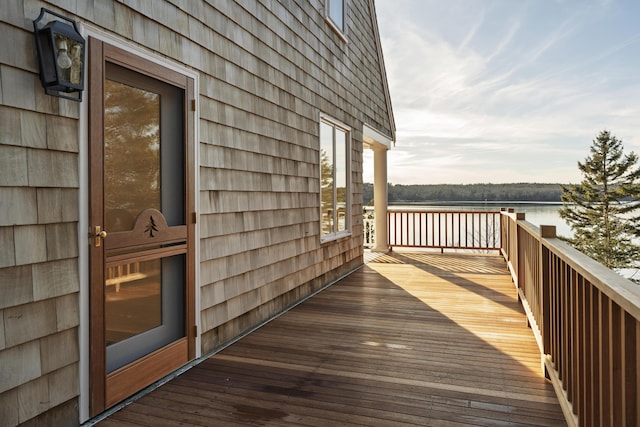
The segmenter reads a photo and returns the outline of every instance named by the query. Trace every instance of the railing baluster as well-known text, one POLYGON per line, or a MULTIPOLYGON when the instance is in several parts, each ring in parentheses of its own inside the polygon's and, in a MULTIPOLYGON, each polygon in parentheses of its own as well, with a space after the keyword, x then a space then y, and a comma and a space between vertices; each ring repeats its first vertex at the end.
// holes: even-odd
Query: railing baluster
POLYGON ((590 349, 592 361, 591 366, 591 379, 592 387, 591 400, 586 404, 592 408, 592 424, 597 424, 600 420, 601 407, 599 391, 601 387, 600 368, 600 354, 599 349, 601 345, 600 336, 600 328, 601 324, 599 307, 600 293, 596 287, 592 287, 591 296, 591 311, 592 315, 591 324, 591 349, 590 349))
MULTIPOLYGON (((389 246, 392 247, 395 245, 395 236, 392 232, 393 229, 394 231, 395 223, 395 216, 393 212, 387 212, 387 230, 389 246)), ((381 230, 374 230, 377 232, 381 232, 381 230)))
POLYGON ((624 407, 623 356, 622 352, 623 344, 623 324, 622 319, 623 313, 618 304, 612 302, 611 307, 611 324, 610 328, 611 332, 611 356, 612 410, 612 426, 619 426, 628 425, 624 423, 624 407))
POLYGON ((437 227, 439 230, 439 213, 435 212, 431 215, 432 217, 432 244, 431 246, 435 248, 438 247, 437 238, 438 240, 438 236, 437 227))
POLYGON ((438 216, 438 248, 439 246, 442 250, 442 244, 441 240, 442 236, 442 213, 439 213, 438 216))
POLYGON ((418 232, 419 240, 419 246, 423 246, 424 245, 422 233, 422 221, 423 215, 424 214, 420 213, 419 218, 418 232))
POLYGON ((626 425, 633 425, 637 426, 640 422, 640 418, 638 413, 640 404, 640 397, 638 394, 640 378, 638 373, 638 369, 640 364, 638 347, 640 331, 638 325, 638 321, 632 316, 625 312, 624 317, 624 341, 625 345, 624 350, 625 363, 624 380, 625 388, 624 392, 625 396, 625 407, 626 425))
POLYGON ((461 246, 459 238, 460 230, 460 221, 459 214, 457 213, 452 213, 451 216, 452 217, 451 222, 451 245, 454 247, 459 247, 461 246), (457 227, 456 224, 456 218, 457 220, 457 227))
MULTIPOLYGON (((568 323, 568 310, 564 309, 564 310, 561 309, 559 314, 561 319, 561 337, 560 360, 560 367, 559 372, 560 378, 563 382, 563 387, 565 392, 569 393, 570 383, 570 376, 568 373, 568 355, 570 355, 568 341, 569 332, 568 323)), ((566 270, 566 266, 564 262, 562 262, 559 280, 561 296, 560 305, 561 308, 565 308, 569 307, 568 292, 567 293, 568 287, 566 270)))
POLYGON ((584 278, 578 274, 576 285, 576 294, 575 298, 576 304, 575 317, 576 347, 575 345, 576 352, 575 360, 576 366, 575 370, 576 384, 576 391, 575 407, 580 420, 585 420, 586 410, 584 403, 586 396, 586 386, 585 381, 587 374, 585 370, 586 358, 584 355, 585 350, 584 329, 584 321, 585 317, 584 308, 584 278))
POLYGON ((450 221, 446 220, 445 239, 445 246, 450 247, 451 247, 455 246, 453 242, 454 232, 454 214, 453 213, 449 214, 445 214, 446 219, 449 217, 450 221), (451 228, 450 230, 449 228, 449 224, 451 228))
POLYGON ((612 417, 611 410, 612 406, 611 379, 610 338, 610 301, 608 297, 600 293, 600 318, 601 322, 600 331, 600 394, 599 398, 602 406, 601 411, 600 425, 612 425, 612 417))
POLYGON ((580 315, 579 304, 579 275, 571 268, 572 282, 571 290, 572 294, 571 324, 571 341, 572 349, 571 360, 572 372, 573 408, 574 414, 580 416, 581 408, 580 400, 582 391, 580 381, 581 367, 579 350, 580 346, 580 330, 579 321, 580 315))
POLYGON ((592 352, 593 348, 592 343, 592 338, 593 334, 592 327, 592 299, 591 284, 585 280, 582 289, 582 306, 583 314, 580 322, 583 328, 582 338, 583 342, 582 352, 584 359, 582 372, 584 392, 582 397, 583 403, 583 412, 580 419, 583 419, 585 425, 593 425, 593 382, 592 378, 593 372, 592 352))
POLYGON ((553 260, 552 264, 553 268, 552 283, 553 301, 551 317, 553 323, 552 358, 555 364, 556 370, 560 367, 561 351, 560 347, 561 339, 561 318, 560 314, 561 298, 561 287, 558 281, 560 270, 560 261, 558 257, 552 254, 553 260))
POLYGON ((464 213, 464 246, 468 246, 469 228, 468 223, 469 219, 469 215, 466 213, 464 213))
MULTIPOLYGON (((575 296, 575 272, 565 262, 565 273, 567 277, 567 296, 566 315, 567 319, 566 338, 566 346, 565 354, 569 357, 566 357, 567 375, 566 374, 567 384, 567 398, 573 402, 576 390, 576 362, 575 358, 577 352, 573 350, 576 348, 576 342, 575 307, 576 309, 575 296)), ((573 405, 573 411, 576 415, 576 405, 573 405)))
POLYGON ((501 216, 503 216, 499 213, 495 213, 495 220, 494 222, 496 227, 498 231, 497 238, 499 239, 496 245, 496 242, 494 242, 494 247, 502 247, 501 216))

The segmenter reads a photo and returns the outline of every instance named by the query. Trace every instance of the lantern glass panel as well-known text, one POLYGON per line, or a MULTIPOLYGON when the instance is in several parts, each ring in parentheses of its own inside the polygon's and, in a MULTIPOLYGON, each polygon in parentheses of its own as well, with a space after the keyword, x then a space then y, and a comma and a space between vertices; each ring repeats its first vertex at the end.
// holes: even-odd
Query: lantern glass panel
POLYGON ((58 70, 58 74, 59 80, 77 86, 81 85, 82 81, 82 73, 83 45, 77 41, 60 34, 54 33, 56 56, 56 63, 58 70))

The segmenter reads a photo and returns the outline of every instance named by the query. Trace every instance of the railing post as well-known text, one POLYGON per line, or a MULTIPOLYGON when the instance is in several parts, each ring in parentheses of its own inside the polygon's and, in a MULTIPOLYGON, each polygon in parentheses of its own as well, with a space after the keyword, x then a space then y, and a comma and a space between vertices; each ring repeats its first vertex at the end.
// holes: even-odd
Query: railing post
MULTIPOLYGON (((523 289, 526 285, 526 281, 524 271, 524 262, 521 266, 521 260, 524 260, 523 252, 525 249, 520 237, 520 229, 518 221, 525 221, 525 212, 518 212, 514 214, 516 217, 514 223, 514 235, 512 240, 512 244, 515 245, 512 263, 514 270, 516 273, 516 279, 515 284, 518 289, 523 289)), ((508 211, 513 213, 513 208, 508 211)))
POLYGON ((542 337, 543 355, 550 354, 551 342, 550 326, 551 324, 551 296, 550 263, 549 252, 542 239, 556 237, 556 226, 551 226, 541 225, 540 228, 540 271, 541 285, 542 319, 540 327, 540 332, 542 337))
POLYGON ((510 244, 509 237, 509 232, 510 220, 508 216, 503 213, 507 212, 506 208, 500 208, 500 219, 501 251, 503 256, 508 263, 509 261, 509 248, 510 244))

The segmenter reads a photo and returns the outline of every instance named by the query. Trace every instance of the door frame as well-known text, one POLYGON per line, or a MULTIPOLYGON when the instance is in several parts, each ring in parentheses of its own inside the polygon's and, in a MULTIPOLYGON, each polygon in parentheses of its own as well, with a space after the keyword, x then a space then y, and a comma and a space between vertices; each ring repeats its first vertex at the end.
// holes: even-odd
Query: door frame
MULTIPOLYGON (((181 74, 192 82, 185 90, 185 131, 188 146, 185 165, 190 171, 187 175, 187 191, 191 196, 188 202, 189 211, 186 219, 190 229, 190 239, 193 248, 189 257, 189 268, 192 272, 187 296, 186 313, 188 359, 192 360, 201 356, 200 337, 197 332, 200 327, 200 302, 199 277, 199 225, 196 220, 199 212, 199 178, 198 174, 199 124, 197 109, 197 99, 199 92, 199 74, 177 63, 149 52, 143 48, 106 32, 90 24, 83 24, 79 30, 85 39, 92 38, 111 51, 117 51, 122 55, 134 57, 152 69, 143 68, 144 73, 163 81, 167 81, 162 72, 167 69, 181 74)), ((87 232, 91 235, 89 212, 89 170, 91 162, 89 150, 89 144, 91 117, 90 107, 91 101, 89 97, 80 106, 80 120, 79 133, 80 141, 86 141, 79 147, 79 212, 78 216, 79 262, 78 266, 80 282, 79 297, 79 346, 80 350, 79 371, 79 402, 80 422, 84 422, 103 411, 105 407, 97 403, 101 398, 104 403, 104 396, 94 394, 91 385, 91 330, 90 291, 89 272, 92 267, 89 252, 90 246, 93 242, 87 232)), ((89 88, 89 96, 92 89, 89 85, 89 73, 85 73, 85 87, 89 88)), ((87 58, 95 53, 93 47, 89 45, 87 58)), ((120 402, 114 408, 124 405, 120 402)))

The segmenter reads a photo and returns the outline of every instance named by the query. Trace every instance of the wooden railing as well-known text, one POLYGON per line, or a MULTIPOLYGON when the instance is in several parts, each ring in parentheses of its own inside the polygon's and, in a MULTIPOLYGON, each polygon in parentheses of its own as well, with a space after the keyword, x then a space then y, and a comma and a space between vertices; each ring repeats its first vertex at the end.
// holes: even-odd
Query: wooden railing
POLYGON ((375 247, 375 220, 374 211, 373 207, 364 207, 363 212, 363 234, 364 232, 363 241, 363 246, 369 249, 375 247))
POLYGON ((545 372, 554 385, 569 425, 640 426, 640 377, 638 373, 640 366, 640 287, 581 253, 555 237, 555 227, 536 227, 524 220, 524 215, 503 211, 501 223, 502 254, 506 259, 519 295, 539 345, 545 372))
POLYGON ((448 249, 486 251, 499 251, 501 247, 500 218, 500 211, 469 211, 465 212, 451 211, 405 210, 388 210, 388 240, 390 248, 397 247, 428 248, 444 250, 448 249))
MULTIPOLYGON (((598 426, 640 426, 640 287, 578 251, 556 237, 554 226, 535 226, 526 221, 524 214, 511 211, 493 212, 463 212, 390 210, 388 214, 388 235, 390 248, 399 247, 487 250, 500 250, 508 265, 521 302, 540 349, 542 369, 554 386, 569 425, 598 426)), ((372 239, 374 228, 370 225, 368 238, 372 239)))

